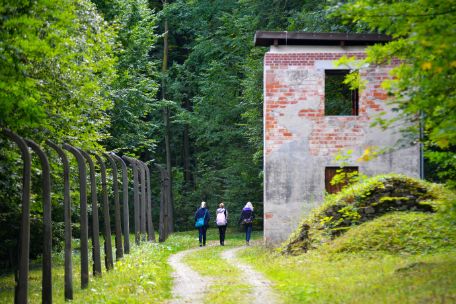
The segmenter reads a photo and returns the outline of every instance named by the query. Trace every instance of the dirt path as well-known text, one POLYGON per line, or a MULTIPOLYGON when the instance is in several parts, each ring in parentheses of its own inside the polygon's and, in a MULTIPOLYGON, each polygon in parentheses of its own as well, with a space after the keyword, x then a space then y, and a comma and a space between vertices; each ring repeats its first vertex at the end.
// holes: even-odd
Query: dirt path
MULTIPOLYGON (((177 253, 171 256, 168 261, 173 270, 173 299, 167 303, 173 304, 192 303, 203 303, 204 297, 213 280, 208 277, 203 277, 182 261, 185 256, 194 253, 203 248, 196 248, 177 253)), ((271 283, 260 273, 255 270, 250 266, 242 262, 236 258, 236 253, 244 247, 237 247, 235 248, 226 250, 222 252, 222 258, 226 259, 229 264, 238 268, 244 282, 252 287, 252 294, 248 296, 253 301, 249 303, 264 304, 277 304, 282 303, 277 295, 271 288, 271 283)))
POLYGON ((169 303, 173 304, 192 303, 203 303, 203 298, 207 289, 211 282, 208 278, 200 275, 189 267, 189 266, 182 262, 182 260, 185 256, 201 249, 201 247, 180 252, 171 256, 168 261, 173 269, 173 275, 174 280, 173 291, 173 299, 169 303))
POLYGON ((253 290, 251 296, 252 302, 250 303, 262 304, 266 303, 270 304, 274 304, 283 303, 280 300, 278 295, 270 288, 271 282, 266 279, 263 275, 255 270, 249 265, 242 263, 236 256, 237 251, 241 250, 244 247, 238 247, 233 249, 227 250, 222 253, 222 257, 227 260, 230 265, 233 265, 239 268, 244 281, 245 282, 253 287, 253 290))

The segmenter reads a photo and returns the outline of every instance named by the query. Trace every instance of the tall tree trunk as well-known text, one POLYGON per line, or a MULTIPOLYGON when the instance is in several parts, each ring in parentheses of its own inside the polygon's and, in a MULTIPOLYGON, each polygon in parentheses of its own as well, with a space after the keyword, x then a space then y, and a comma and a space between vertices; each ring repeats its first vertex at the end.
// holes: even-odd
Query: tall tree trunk
MULTIPOLYGON (((167 203, 171 204, 168 207, 169 212, 168 217, 169 222, 168 228, 170 233, 174 231, 173 199, 172 192, 172 178, 171 180, 172 172, 171 161, 170 138, 170 110, 168 106, 163 109, 163 118, 165 130, 164 134, 165 140, 166 166, 169 176, 169 186, 168 190, 169 192, 167 196, 170 199, 167 203)), ((166 100, 166 85, 165 81, 166 77, 168 61, 168 22, 165 18, 164 25, 164 43, 163 54, 162 77, 162 100, 166 100)), ((163 1, 163 6, 167 6, 167 1, 163 1)))
MULTIPOLYGON (((185 186, 186 190, 188 190, 192 189, 193 184, 190 166, 191 161, 190 160, 190 150, 189 129, 189 125, 185 123, 183 133, 183 156, 184 178, 185 186)), ((187 111, 190 111, 190 102, 187 100, 185 100, 183 106, 187 111)))

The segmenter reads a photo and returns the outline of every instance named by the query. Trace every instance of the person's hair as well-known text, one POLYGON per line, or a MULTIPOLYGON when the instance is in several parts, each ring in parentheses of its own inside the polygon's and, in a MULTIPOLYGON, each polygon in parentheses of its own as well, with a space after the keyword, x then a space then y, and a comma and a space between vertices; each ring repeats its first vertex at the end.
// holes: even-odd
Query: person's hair
POLYGON ((247 202, 244 208, 248 208, 252 210, 254 209, 252 203, 251 202, 247 202))
POLYGON ((201 208, 206 208, 207 205, 205 201, 202 201, 201 204, 201 208))
POLYGON ((224 208, 224 204, 222 201, 219 205, 220 208, 224 208))

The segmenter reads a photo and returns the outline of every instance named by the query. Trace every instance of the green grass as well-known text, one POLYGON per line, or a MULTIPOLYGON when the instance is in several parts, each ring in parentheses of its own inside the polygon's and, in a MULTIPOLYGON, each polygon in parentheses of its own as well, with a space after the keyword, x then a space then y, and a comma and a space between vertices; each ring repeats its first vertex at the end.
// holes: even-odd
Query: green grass
MULTIPOLYGON (((178 251, 197 246, 198 242, 194 232, 174 233, 165 243, 144 243, 139 247, 132 245, 131 253, 119 261, 115 262, 113 271, 107 272, 103 269, 102 278, 90 277, 89 288, 80 290, 80 261, 78 256, 73 255, 73 278, 74 298, 73 303, 160 303, 167 299, 171 298, 172 281, 171 276, 171 270, 166 261, 171 254, 178 251)), ((64 303, 64 276, 62 255, 58 254, 53 257, 53 303, 64 303)), ((32 264, 29 279, 29 303, 41 303, 41 272, 40 265, 32 264)), ((14 295, 14 279, 12 275, 0 276, 0 303, 12 303, 14 295)))
MULTIPOLYGON (((209 231, 210 239, 216 239, 217 241, 208 243, 209 246, 199 251, 195 254, 189 255, 184 258, 184 262, 191 266, 194 270, 198 272, 202 275, 211 277, 214 283, 210 287, 204 299, 205 303, 248 303, 252 300, 247 296, 251 289, 251 287, 243 282, 241 275, 236 267, 230 264, 221 257, 221 253, 225 250, 244 245, 245 241, 244 233, 233 230, 228 230, 226 236, 225 246, 219 246, 218 235, 213 233, 218 231, 214 229, 209 231)), ((252 232, 252 239, 257 239, 261 237, 261 232, 252 232)))
POLYGON ((358 253, 346 253, 328 254, 316 251, 298 256, 283 255, 261 247, 252 247, 240 253, 240 258, 251 264, 258 270, 264 273, 275 285, 284 298, 286 303, 456 303, 456 250, 424 255, 392 255, 379 252, 374 254, 358 253))
POLYGON ((450 250, 455 247, 456 241, 456 225, 440 214, 413 212, 394 212, 352 228, 347 233, 327 244, 320 251, 339 252, 358 252, 365 251, 382 252, 394 254, 402 253, 419 254, 450 250))

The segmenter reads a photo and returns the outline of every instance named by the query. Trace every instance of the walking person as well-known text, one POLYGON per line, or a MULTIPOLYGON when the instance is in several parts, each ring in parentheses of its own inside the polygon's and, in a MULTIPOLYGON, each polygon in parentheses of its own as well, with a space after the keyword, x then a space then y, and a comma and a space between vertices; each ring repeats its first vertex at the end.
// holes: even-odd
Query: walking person
POLYGON ((241 213, 240 219, 239 222, 243 224, 245 228, 246 238, 246 245, 249 245, 250 238, 252 230, 252 226, 254 218, 254 210, 253 206, 251 202, 247 202, 241 213))
POLYGON ((225 234, 227 226, 228 220, 228 214, 227 210, 226 210, 223 202, 219 203, 219 207, 216 211, 216 225, 218 226, 219 232, 220 245, 224 247, 225 234))
POLYGON ((198 228, 199 234, 199 246, 206 246, 206 231, 207 231, 210 218, 210 215, 208 211, 206 202, 202 201, 204 202, 201 202, 201 207, 196 211, 195 216, 195 227, 198 228))

